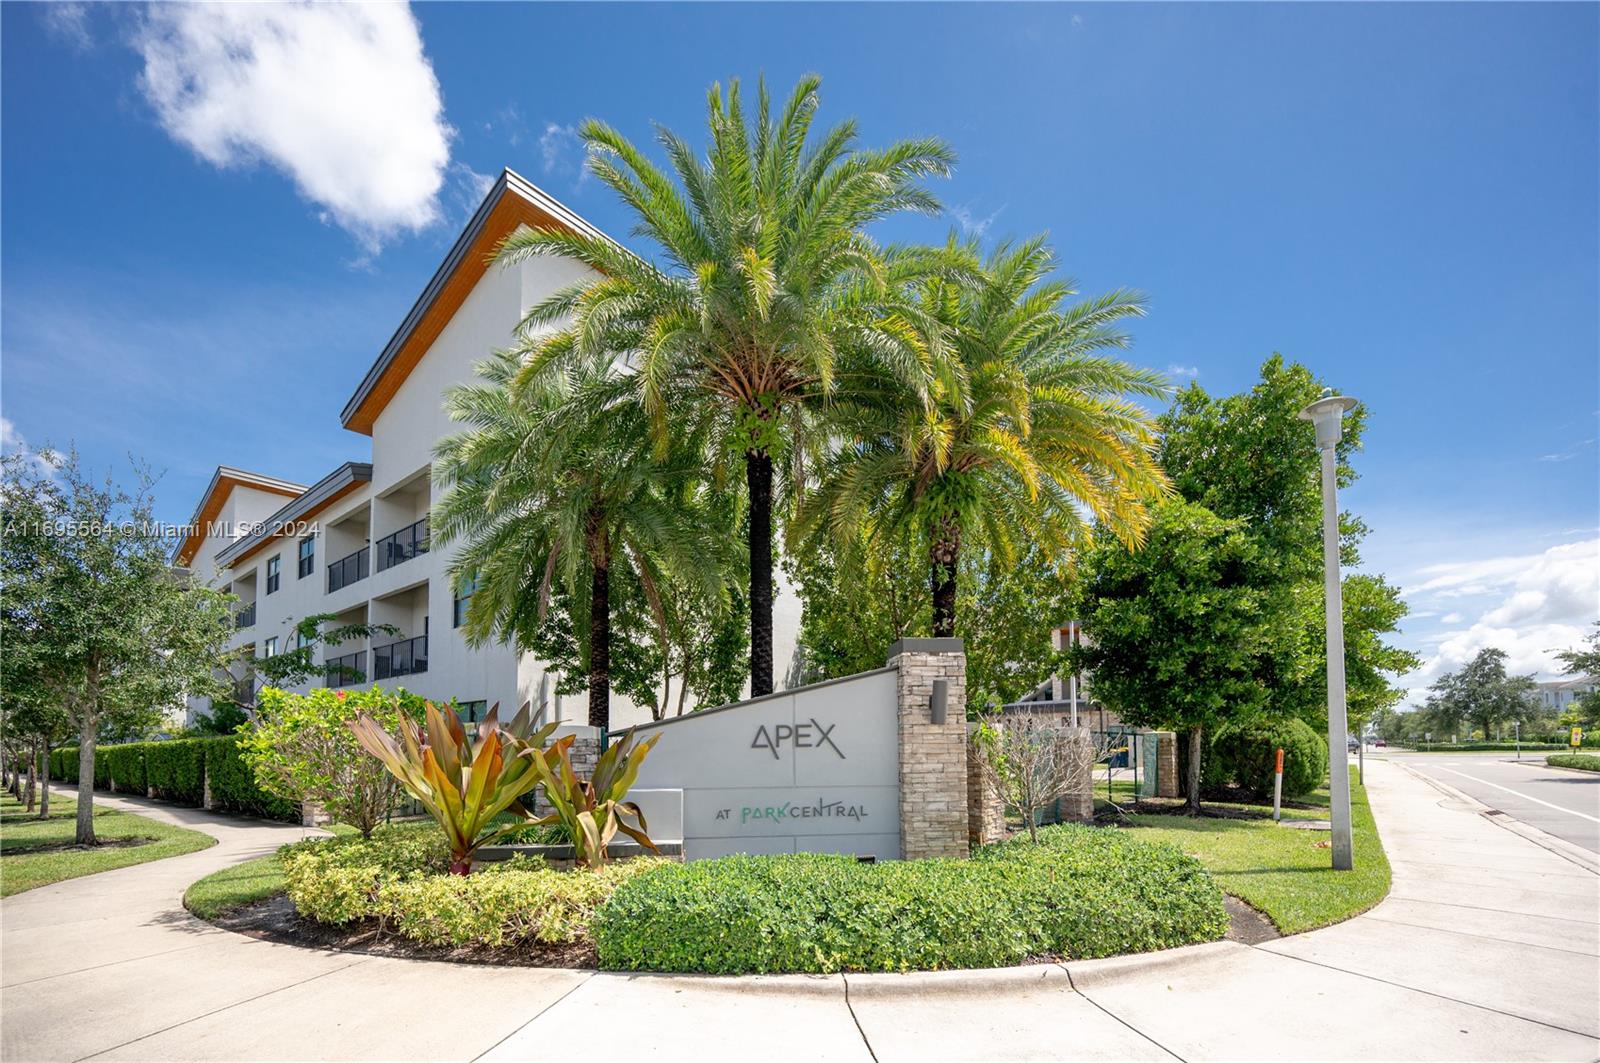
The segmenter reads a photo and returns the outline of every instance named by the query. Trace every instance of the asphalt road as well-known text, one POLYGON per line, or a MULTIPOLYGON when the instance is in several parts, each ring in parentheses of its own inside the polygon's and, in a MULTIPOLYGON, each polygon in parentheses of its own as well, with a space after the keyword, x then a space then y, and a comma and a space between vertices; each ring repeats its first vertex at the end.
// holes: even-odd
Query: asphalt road
POLYGON ((1543 755, 1527 755, 1520 763, 1506 754, 1413 754, 1397 751, 1380 755, 1405 764, 1463 792, 1486 805, 1559 838, 1600 854, 1600 774, 1554 769, 1542 765, 1543 755))

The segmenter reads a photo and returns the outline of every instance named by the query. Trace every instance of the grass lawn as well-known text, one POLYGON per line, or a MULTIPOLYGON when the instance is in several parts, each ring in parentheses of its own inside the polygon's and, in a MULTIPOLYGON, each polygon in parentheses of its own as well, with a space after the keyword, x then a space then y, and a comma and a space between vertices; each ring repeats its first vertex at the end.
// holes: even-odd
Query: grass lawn
MULTIPOLYGON (((1141 837, 1171 842, 1200 860, 1224 891, 1240 898, 1268 915, 1283 933, 1296 933, 1344 920, 1377 904, 1389 891, 1391 874, 1363 788, 1358 785, 1351 767, 1354 870, 1339 873, 1330 869, 1330 849, 1317 847, 1330 839, 1327 832, 1282 827, 1266 819, 1191 818, 1183 815, 1134 815, 1130 821, 1141 837)), ((1285 818, 1311 819, 1327 817, 1328 794, 1325 788, 1298 801, 1320 807, 1284 810, 1285 818)), ((1261 811, 1260 806, 1228 805, 1233 808, 1261 811)))
POLYGON ((55 882, 204 849, 216 842, 207 834, 161 823, 143 816, 108 808, 98 808, 95 817, 96 836, 105 844, 94 848, 78 848, 72 845, 75 832, 76 801, 52 789, 50 818, 42 821, 23 810, 23 805, 8 794, 0 795, 0 896, 7 896, 55 882))
MULTIPOLYGON (((283 892, 285 888, 284 874, 278 855, 274 853, 214 872, 190 885, 183 896, 183 904, 192 913, 202 918, 212 919, 243 906, 283 892)), ((330 829, 337 835, 354 834, 354 829, 341 824, 333 824, 330 829)))

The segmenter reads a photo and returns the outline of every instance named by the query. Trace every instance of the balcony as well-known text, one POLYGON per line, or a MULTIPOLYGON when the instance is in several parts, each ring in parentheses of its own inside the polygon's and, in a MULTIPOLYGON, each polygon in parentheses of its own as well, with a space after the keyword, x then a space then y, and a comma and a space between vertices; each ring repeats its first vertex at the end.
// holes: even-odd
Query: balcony
POLYGON ((364 547, 338 561, 331 563, 327 568, 328 592, 332 593, 344 587, 367 577, 370 570, 370 548, 364 547))
POLYGON ((428 518, 424 518, 374 543, 378 571, 382 571, 402 563, 428 551, 428 518))
POLYGON ((236 611, 235 620, 235 629, 245 629, 255 625, 257 617, 257 605, 254 601, 236 611))
POLYGON ((425 635, 372 649, 374 679, 378 680, 426 672, 428 664, 428 637, 425 635))
POLYGON ((364 653, 359 651, 354 653, 335 658, 331 658, 325 661, 325 685, 330 688, 334 688, 362 682, 365 678, 362 668, 364 653))

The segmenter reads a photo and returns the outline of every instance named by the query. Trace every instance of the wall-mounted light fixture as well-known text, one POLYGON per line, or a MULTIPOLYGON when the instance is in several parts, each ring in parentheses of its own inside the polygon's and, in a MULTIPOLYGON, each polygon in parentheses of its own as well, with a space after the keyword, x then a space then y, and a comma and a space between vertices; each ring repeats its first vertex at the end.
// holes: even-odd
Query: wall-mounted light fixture
POLYGON ((944 679, 934 679, 932 686, 932 691, 930 699, 931 723, 936 724, 945 724, 949 689, 948 681, 944 679))

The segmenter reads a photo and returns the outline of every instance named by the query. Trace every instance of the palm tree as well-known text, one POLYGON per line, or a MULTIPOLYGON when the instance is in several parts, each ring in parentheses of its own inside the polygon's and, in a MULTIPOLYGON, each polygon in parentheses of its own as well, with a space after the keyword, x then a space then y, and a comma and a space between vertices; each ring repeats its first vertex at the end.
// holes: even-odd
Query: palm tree
POLYGON ((1014 556, 1018 540, 1033 541, 1057 558, 1100 526, 1130 545, 1139 542, 1150 520, 1145 503, 1168 489, 1153 455, 1154 425, 1128 397, 1165 395, 1164 378, 1101 353, 1128 344, 1117 323, 1143 313, 1137 298, 1124 290, 1064 306, 1075 293, 1068 282, 1046 279, 1057 264, 1041 237, 1018 245, 1002 244, 982 263, 976 245, 949 244, 948 253, 968 265, 919 282, 912 295, 919 307, 946 327, 960 385, 938 381, 932 409, 892 379, 863 376, 857 388, 841 387, 833 402, 834 421, 843 437, 820 471, 818 486, 802 504, 795 527, 798 535, 830 534, 853 543, 863 534, 915 533, 927 548, 933 635, 946 638, 956 633, 956 578, 962 551, 976 539, 1002 559, 1014 556))
POLYGON ((665 444, 680 408, 715 410, 723 455, 743 458, 748 501, 751 694, 772 691, 772 536, 774 459, 799 464, 808 427, 807 401, 831 391, 837 361, 846 350, 869 351, 914 394, 926 394, 942 353, 927 342, 938 331, 919 326, 915 310, 897 302, 899 290, 864 227, 898 211, 937 212, 938 203, 919 181, 948 174, 954 154, 938 139, 907 139, 882 150, 857 149, 855 121, 844 121, 811 142, 819 78, 802 77, 780 115, 773 117, 763 82, 753 123, 745 119, 738 81, 709 91, 709 147, 703 158, 667 128, 656 133, 672 172, 663 171, 617 131, 593 119, 582 125, 592 174, 619 194, 636 216, 635 234, 655 242, 661 259, 648 262, 601 238, 551 229, 519 231, 504 242, 500 254, 505 263, 558 254, 588 264, 598 275, 561 291, 533 309, 524 320, 528 380, 573 361, 625 353, 635 367, 638 390, 657 445, 665 444))
POLYGON ((573 610, 588 628, 589 725, 609 728, 612 570, 625 565, 643 588, 665 640, 665 615, 659 590, 670 577, 711 597, 720 594, 725 561, 704 522, 695 497, 703 432, 687 431, 663 454, 651 445, 643 409, 630 398, 630 384, 606 362, 593 362, 542 377, 530 387, 512 388, 521 364, 513 353, 501 353, 478 367, 482 381, 452 389, 445 405, 453 418, 471 425, 470 431, 443 440, 436 448, 436 472, 447 493, 434 507, 430 527, 436 544, 462 542, 449 567, 457 587, 470 581, 475 589, 463 628, 470 644, 481 645, 496 636, 523 645, 545 619, 555 579, 565 580, 574 601, 588 605, 573 610))

